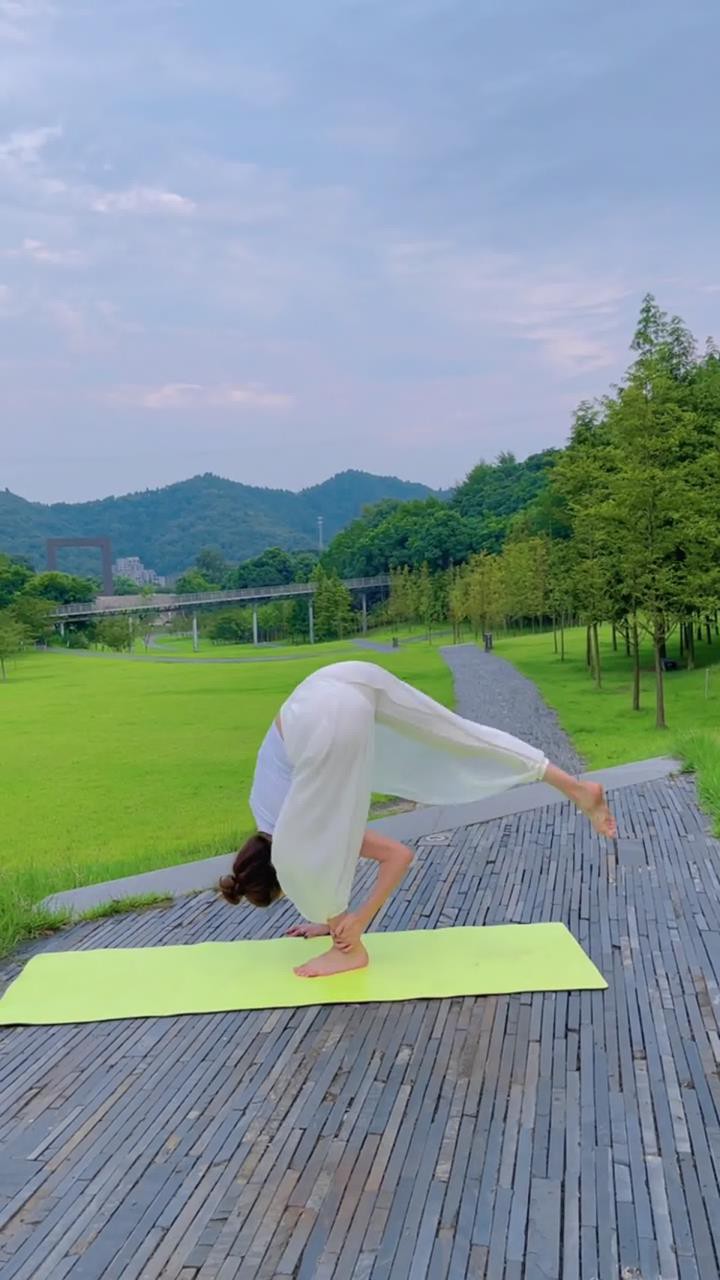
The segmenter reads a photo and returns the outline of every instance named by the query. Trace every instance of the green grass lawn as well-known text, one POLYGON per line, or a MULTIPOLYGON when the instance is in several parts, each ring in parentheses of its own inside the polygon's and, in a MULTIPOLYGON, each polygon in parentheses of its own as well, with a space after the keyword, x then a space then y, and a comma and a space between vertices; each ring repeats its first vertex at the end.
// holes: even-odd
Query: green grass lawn
MULTIPOLYGON (((10 666, 8 683, 0 685, 0 757, 3 762, 2 842, 3 876, 0 886, 0 951, 27 931, 29 904, 61 889, 114 878, 232 849, 251 828, 247 802, 257 748, 275 713, 296 684, 317 667, 337 659, 337 646, 317 646, 310 656, 249 665, 145 663, 84 654, 30 654, 10 666)), ((434 648, 420 644, 389 655, 362 652, 447 705, 453 703, 450 673, 434 648)))
MULTIPOLYGON (((508 659, 537 684, 547 703, 557 711, 560 721, 591 769, 663 755, 681 755, 689 767, 697 770, 700 796, 716 823, 720 825, 720 640, 709 646, 705 642, 697 641, 695 671, 683 668, 665 675, 667 730, 655 729, 655 682, 652 651, 649 644, 642 655, 641 711, 631 711, 632 660, 626 657, 621 639, 619 652, 613 652, 609 627, 601 633, 601 658, 603 666, 603 688, 596 689, 585 667, 585 630, 580 628, 566 633, 566 659, 564 663, 554 654, 552 634, 496 637, 495 653, 508 659), (706 672, 709 667, 708 695, 706 699, 706 672)), ((676 641, 671 641, 667 655, 679 659, 676 641)))
POLYGON ((194 652, 192 638, 157 633, 156 644, 147 651, 140 636, 136 638, 134 648, 136 653, 160 656, 204 657, 221 659, 238 657, 248 659, 260 657, 287 658, 312 657, 321 647, 325 656, 323 660, 329 661, 358 656, 352 640, 336 641, 326 645, 263 645, 256 647, 250 644, 215 643, 204 637, 199 637, 198 650, 194 652))

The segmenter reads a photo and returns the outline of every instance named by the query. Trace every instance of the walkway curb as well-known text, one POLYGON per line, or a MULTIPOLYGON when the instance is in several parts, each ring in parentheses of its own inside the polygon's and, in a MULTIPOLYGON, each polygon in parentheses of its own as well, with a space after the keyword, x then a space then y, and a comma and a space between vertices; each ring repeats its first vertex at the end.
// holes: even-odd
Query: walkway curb
MULTIPOLYGON (((405 842, 420 840, 445 831, 477 824, 564 802, 563 797, 546 783, 533 783, 485 800, 466 805, 448 807, 430 806, 376 820, 369 825, 379 832, 405 842)), ((69 910, 73 915, 115 900, 147 894, 169 894, 175 897, 216 887, 219 876, 228 870, 230 853, 58 893, 43 900, 42 905, 51 910, 69 910)), ((586 773, 581 776, 588 780, 601 782, 609 792, 662 779, 680 771, 682 762, 670 757, 659 757, 634 763, 586 773)))

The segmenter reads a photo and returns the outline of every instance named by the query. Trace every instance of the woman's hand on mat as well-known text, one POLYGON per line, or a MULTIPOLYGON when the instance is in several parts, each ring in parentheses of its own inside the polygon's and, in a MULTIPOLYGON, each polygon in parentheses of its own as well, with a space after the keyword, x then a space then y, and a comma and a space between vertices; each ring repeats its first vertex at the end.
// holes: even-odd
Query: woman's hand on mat
POLYGON ((332 933, 328 925, 318 924, 303 923, 292 928, 286 932, 285 936, 292 937, 296 937, 313 938, 323 936, 328 936, 332 933))
POLYGON ((348 912, 333 926, 332 933, 334 943, 341 951, 348 951, 355 947, 359 944, 366 925, 364 919, 356 913, 348 912))

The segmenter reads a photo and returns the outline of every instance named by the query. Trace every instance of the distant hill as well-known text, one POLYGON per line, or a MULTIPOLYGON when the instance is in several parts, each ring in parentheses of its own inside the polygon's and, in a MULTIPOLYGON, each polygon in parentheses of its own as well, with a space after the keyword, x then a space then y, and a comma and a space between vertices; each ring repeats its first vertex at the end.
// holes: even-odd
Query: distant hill
MULTIPOLYGON (((29 558, 38 568, 45 564, 45 538, 110 536, 115 557, 134 555, 161 574, 177 574, 191 564, 201 547, 216 546, 230 563, 245 560, 272 546, 298 550, 317 546, 317 516, 323 516, 326 542, 358 516, 365 506, 388 498, 406 500, 428 497, 433 491, 423 485, 351 470, 299 492, 254 487, 207 474, 161 488, 88 502, 44 504, 28 501, 6 490, 0 492, 0 551, 29 558)), ((61 567, 84 573, 98 569, 93 551, 61 551, 61 567)))

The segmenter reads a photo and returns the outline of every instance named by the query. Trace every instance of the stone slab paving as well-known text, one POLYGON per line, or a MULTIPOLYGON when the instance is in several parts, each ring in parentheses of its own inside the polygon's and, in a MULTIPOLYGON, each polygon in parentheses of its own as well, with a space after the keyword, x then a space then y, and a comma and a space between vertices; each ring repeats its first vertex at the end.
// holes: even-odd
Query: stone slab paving
MULTIPOLYGON (((412 871, 377 923, 379 929, 433 928, 445 925, 563 920, 609 979, 608 992, 451 999, 383 1005, 243 1012, 49 1028, 11 1028, 0 1030, 0 1274, 3 1280, 246 1280, 292 1276, 302 1280, 458 1280, 466 1276, 497 1280, 708 1280, 720 1271, 720 843, 709 835, 689 777, 642 782, 614 793, 622 839, 607 845, 563 802, 420 838, 412 871)), ((293 918, 287 905, 267 913, 234 910, 207 892, 160 910, 83 925, 27 950, 149 945, 280 934, 293 918)), ((19 970, 18 957, 3 969, 6 980, 19 970)))

